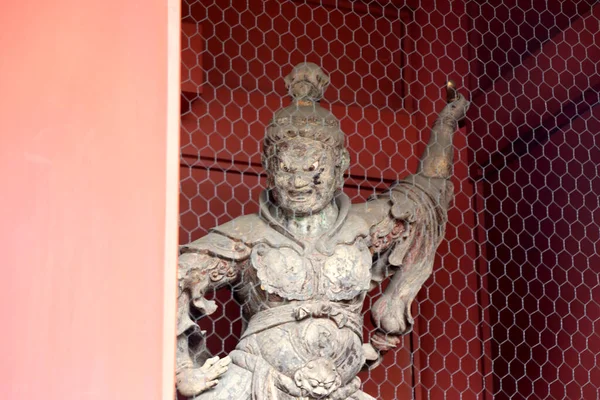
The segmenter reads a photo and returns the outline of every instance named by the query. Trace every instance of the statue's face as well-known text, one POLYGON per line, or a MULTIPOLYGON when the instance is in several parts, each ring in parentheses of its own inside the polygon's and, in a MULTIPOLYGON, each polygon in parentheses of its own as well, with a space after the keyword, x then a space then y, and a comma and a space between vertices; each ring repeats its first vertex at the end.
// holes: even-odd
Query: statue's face
POLYGON ((272 194, 277 205, 288 215, 306 216, 320 211, 332 201, 337 186, 339 170, 336 166, 337 162, 333 149, 315 140, 298 137, 290 140, 278 147, 274 162, 270 169, 272 194))

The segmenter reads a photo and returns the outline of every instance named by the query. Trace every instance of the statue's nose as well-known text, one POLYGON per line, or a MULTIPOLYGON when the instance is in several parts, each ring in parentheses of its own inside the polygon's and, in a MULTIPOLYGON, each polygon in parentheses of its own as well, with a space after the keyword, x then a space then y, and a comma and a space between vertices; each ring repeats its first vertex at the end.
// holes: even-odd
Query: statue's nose
POLYGON ((302 188, 308 185, 310 182, 309 178, 304 176, 301 174, 296 174, 293 179, 293 183, 295 188, 297 189, 302 188))

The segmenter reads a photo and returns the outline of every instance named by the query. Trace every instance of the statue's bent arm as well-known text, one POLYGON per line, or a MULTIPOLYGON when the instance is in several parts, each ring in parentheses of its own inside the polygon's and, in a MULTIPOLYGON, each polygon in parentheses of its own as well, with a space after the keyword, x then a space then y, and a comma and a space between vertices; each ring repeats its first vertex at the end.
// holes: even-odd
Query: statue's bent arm
MULTIPOLYGON (((372 309, 372 318, 378 330, 372 338, 373 345, 380 350, 384 351, 396 346, 399 342, 399 336, 409 332, 412 328, 413 320, 410 309, 413 300, 425 281, 431 275, 435 252, 444 234, 447 217, 447 210, 453 195, 453 187, 450 181, 452 174, 453 152, 452 138, 459 122, 465 115, 470 103, 449 84, 447 88, 448 92, 449 102, 441 112, 433 126, 428 144, 420 160, 418 171, 390 188, 388 192, 377 197, 374 201, 384 202, 389 210, 385 223, 393 225, 393 239, 371 250, 390 267, 391 281, 372 309)), ((375 234, 375 238, 383 236, 375 234)))
POLYGON ((202 335, 197 325, 192 319, 190 314, 193 308, 205 315, 213 314, 217 307, 214 302, 205 298, 206 291, 217 289, 238 279, 242 263, 238 260, 229 259, 212 254, 202 249, 191 249, 187 247, 179 257, 178 280, 179 291, 178 296, 177 342, 176 367, 177 388, 182 395, 189 397, 194 396, 216 385, 219 377, 226 371, 231 361, 228 357, 222 359, 218 357, 208 358, 201 367, 192 356, 189 341, 190 337, 198 334, 202 335))

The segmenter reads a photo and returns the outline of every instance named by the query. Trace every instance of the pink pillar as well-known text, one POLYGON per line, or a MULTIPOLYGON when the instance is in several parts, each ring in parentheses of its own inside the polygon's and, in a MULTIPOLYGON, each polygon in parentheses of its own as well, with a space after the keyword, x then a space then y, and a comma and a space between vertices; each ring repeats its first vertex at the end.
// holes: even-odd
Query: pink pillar
POLYGON ((164 0, 40 1, 6 0, 0 10, 0 138, 1 242, 0 313, 2 320, 0 348, 0 399, 161 399, 173 393, 174 322, 178 176, 179 2, 164 0))

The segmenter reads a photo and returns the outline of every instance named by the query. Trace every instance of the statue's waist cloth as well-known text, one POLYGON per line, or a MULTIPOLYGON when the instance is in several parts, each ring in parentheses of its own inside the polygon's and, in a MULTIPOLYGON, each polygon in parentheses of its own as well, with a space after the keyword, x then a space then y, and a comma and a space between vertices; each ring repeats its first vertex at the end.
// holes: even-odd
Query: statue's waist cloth
POLYGON ((346 327, 356 333, 361 339, 363 335, 362 328, 363 323, 362 316, 344 309, 344 308, 334 303, 323 301, 325 302, 311 302, 299 304, 288 304, 261 311, 254 315, 249 322, 247 327, 242 336, 242 339, 254 334, 270 329, 276 326, 291 322, 303 320, 307 318, 327 318, 335 322, 338 328, 346 327))
POLYGON ((258 312, 251 318, 238 346, 230 355, 234 364, 253 373, 252 384, 252 398, 263 400, 281 400, 321 398, 330 399, 374 399, 360 390, 360 381, 356 376, 365 361, 362 351, 362 316, 358 313, 347 310, 343 306, 327 301, 314 301, 301 303, 287 304, 258 312), (315 389, 309 382, 322 381, 315 389))

